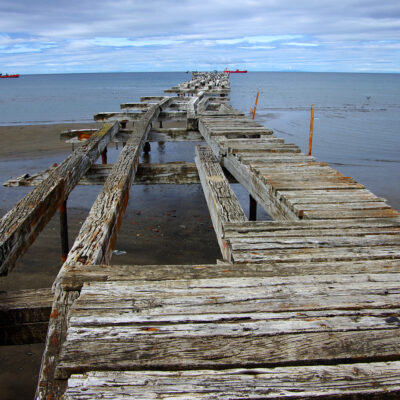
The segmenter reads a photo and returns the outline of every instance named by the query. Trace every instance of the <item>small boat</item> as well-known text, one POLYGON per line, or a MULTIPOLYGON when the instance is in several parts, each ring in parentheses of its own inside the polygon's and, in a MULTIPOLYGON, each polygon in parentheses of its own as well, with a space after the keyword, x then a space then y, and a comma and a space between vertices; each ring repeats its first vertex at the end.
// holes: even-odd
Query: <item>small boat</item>
POLYGON ((227 68, 223 71, 226 73, 247 73, 247 70, 238 70, 240 69, 232 70, 228 70, 227 68))
POLYGON ((7 74, 3 75, 4 74, 0 74, 0 78, 19 78, 20 75, 18 74, 10 74, 12 75, 7 74))

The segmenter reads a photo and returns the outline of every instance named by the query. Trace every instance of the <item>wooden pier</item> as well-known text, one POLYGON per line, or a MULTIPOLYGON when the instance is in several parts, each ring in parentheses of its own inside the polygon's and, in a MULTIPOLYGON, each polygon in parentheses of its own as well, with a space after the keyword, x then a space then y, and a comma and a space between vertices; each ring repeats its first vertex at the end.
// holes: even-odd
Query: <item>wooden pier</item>
MULTIPOLYGON (((142 98, 140 103, 124 103, 119 112, 105 112, 94 115, 96 120, 104 121, 103 128, 95 132, 68 132, 65 136, 86 140, 59 166, 32 177, 23 177, 10 181, 9 185, 34 185, 34 189, 2 218, 0 230, 0 273, 6 275, 77 184, 103 184, 102 189, 67 256, 53 287, 53 300, 36 399, 207 399, 400 398, 400 214, 358 183, 273 135, 271 131, 229 105, 229 74, 197 73, 190 81, 167 90, 168 96, 142 98), (221 259, 210 265, 108 265, 132 185, 147 183, 198 183, 202 186, 221 252, 221 259), (194 163, 139 164, 139 156, 150 141, 205 141, 196 147, 194 163), (125 143, 118 159, 113 165, 95 163, 111 141, 125 143), (238 181, 249 191, 250 215, 248 219, 230 185, 238 181), (256 221, 257 203, 272 217, 273 221, 256 221), (163 121, 179 121, 181 128, 163 127, 163 121)), ((25 322, 43 324, 43 313, 25 306, 31 313, 25 322)), ((3 309, 4 315, 23 313, 11 300, 3 309)), ((49 291, 42 293, 40 310, 49 310, 49 291)))

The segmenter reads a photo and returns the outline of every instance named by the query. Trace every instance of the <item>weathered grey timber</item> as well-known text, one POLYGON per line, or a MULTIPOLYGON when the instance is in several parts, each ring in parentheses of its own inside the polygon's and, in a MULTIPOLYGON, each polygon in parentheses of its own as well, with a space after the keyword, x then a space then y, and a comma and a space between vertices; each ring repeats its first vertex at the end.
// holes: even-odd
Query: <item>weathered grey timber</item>
MULTIPOLYGON (((400 394, 400 214, 351 178, 345 177, 327 165, 301 153, 298 147, 274 136, 272 132, 228 105, 229 81, 227 74, 194 73, 192 79, 169 90, 179 96, 166 98, 157 96, 143 97, 141 103, 125 103, 122 107, 128 113, 112 113, 104 118, 116 118, 125 126, 123 115, 134 114, 133 129, 120 129, 127 143, 115 165, 93 166, 86 175, 87 182, 105 184, 54 283, 54 297, 36 399, 142 398, 261 399, 293 398, 398 398, 400 394), (108 265, 113 246, 132 183, 194 183, 201 182, 223 259, 211 265, 108 265), (200 140, 207 142, 196 148, 195 163, 139 164, 139 155, 145 142, 152 140, 200 140), (240 182, 275 221, 249 221, 230 187, 231 177, 240 182), (168 118, 178 121, 185 117, 185 128, 153 128, 151 123, 168 118)), ((36 315, 33 306, 22 315, 36 315)), ((30 180, 22 176, 17 183, 30 180)))
POLYGON ((162 372, 158 371, 92 372, 82 375, 73 375, 69 381, 69 386, 64 399, 84 400, 97 398, 112 399, 118 393, 121 398, 150 399, 165 398, 177 400, 182 398, 191 399, 257 399, 306 398, 343 398, 362 399, 380 396, 395 399, 399 392, 398 371, 400 366, 398 362, 364 364, 360 363, 350 365, 340 364, 333 366, 282 367, 270 369, 264 368, 216 370, 172 371, 162 372), (331 384, 334 378, 335 384, 331 384))
MULTIPOLYGON (((196 184, 200 183, 197 169, 194 163, 174 162, 160 164, 150 163, 139 163, 134 184, 196 184)), ((108 177, 113 168, 113 164, 94 164, 81 179, 78 184, 81 185, 103 185, 108 177)), ((42 182, 49 174, 50 169, 33 175, 25 174, 19 177, 7 181, 2 185, 7 187, 26 186, 36 186, 42 182)))
POLYGON ((228 222, 236 222, 240 223, 248 220, 247 219, 233 191, 230 187, 227 178, 226 178, 218 161, 209 148, 196 146, 196 152, 195 159, 203 189, 219 244, 224 259, 229 260, 230 256, 224 237, 224 224, 228 222))
POLYGON ((27 249, 54 214, 60 204, 66 200, 69 194, 89 168, 96 160, 118 130, 118 123, 104 125, 102 129, 92 135, 89 141, 74 151, 65 161, 52 171, 46 179, 13 207, 0 221, 0 275, 6 275, 13 267, 16 261, 27 249))

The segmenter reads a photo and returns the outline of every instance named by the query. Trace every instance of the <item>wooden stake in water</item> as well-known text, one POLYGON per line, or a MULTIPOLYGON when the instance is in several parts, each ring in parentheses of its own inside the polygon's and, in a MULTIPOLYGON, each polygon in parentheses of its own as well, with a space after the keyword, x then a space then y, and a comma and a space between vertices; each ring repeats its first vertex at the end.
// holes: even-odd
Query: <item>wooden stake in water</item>
POLYGON ((252 113, 252 118, 254 121, 255 117, 256 111, 259 95, 259 90, 257 93, 254 109, 250 108, 250 113, 252 113))
POLYGON ((311 112, 310 125, 309 142, 309 147, 308 156, 311 156, 312 150, 313 133, 314 117, 314 109, 315 105, 313 103, 311 106, 311 112))

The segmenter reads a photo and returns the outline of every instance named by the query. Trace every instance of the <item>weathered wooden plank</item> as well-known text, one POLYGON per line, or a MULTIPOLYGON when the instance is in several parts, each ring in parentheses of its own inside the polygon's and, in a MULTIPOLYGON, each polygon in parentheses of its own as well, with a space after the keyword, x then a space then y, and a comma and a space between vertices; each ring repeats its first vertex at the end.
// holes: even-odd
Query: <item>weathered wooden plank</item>
POLYGON ((187 125, 186 125, 188 130, 197 130, 197 123, 196 112, 199 105, 201 101, 204 97, 204 92, 200 92, 197 96, 193 97, 187 104, 187 125))
POLYGON ((174 399, 213 399, 217 398, 223 400, 234 399, 265 399, 332 398, 346 398, 350 395, 352 399, 385 398, 396 398, 400 393, 399 375, 400 363, 396 361, 380 363, 364 363, 291 367, 279 367, 271 369, 264 368, 217 370, 169 371, 146 371, 92 372, 82 375, 74 375, 69 379, 65 399, 70 400, 84 400, 96 398, 112 399, 119 398, 152 399, 163 398, 174 399))
POLYGON ((399 216, 399 212, 389 207, 385 209, 366 209, 362 210, 358 209, 348 209, 347 210, 345 206, 340 209, 334 211, 333 213, 332 210, 299 210, 298 213, 299 217, 306 219, 328 219, 347 218, 351 219, 368 218, 387 218, 399 216))
POLYGON ((77 129, 79 130, 71 129, 73 130, 62 131, 60 135, 60 139, 64 140, 69 139, 76 138, 79 140, 78 141, 87 139, 94 133, 98 131, 98 129, 77 129))
POLYGON ((310 236, 306 234, 301 237, 273 236, 269 238, 265 236, 235 238, 229 237, 231 246, 233 250, 255 250, 253 251, 272 249, 287 249, 296 248, 300 249, 315 248, 354 247, 373 246, 394 246, 399 245, 400 252, 400 233, 387 235, 383 234, 352 235, 352 232, 347 232, 344 236, 343 231, 341 236, 332 234, 328 236, 310 236))
POLYGON ((288 230, 297 231, 295 230, 324 229, 345 229, 373 227, 382 228, 388 228, 392 227, 397 229, 400 228, 400 220, 399 216, 394 218, 382 218, 363 220, 350 221, 345 219, 339 219, 335 221, 330 220, 304 221, 266 221, 244 222, 239 224, 235 223, 225 223, 225 231, 229 230, 247 232, 288 230))
POLYGON ((16 291, 12 291, 0 292, 0 326, 12 324, 18 324, 48 321, 54 296, 49 287, 45 289, 28 289, 16 291))
POLYGON ((0 292, 0 345, 17 345, 44 342, 46 337, 48 322, 51 310, 51 306, 53 301, 53 294, 50 289, 36 289, 32 290, 24 290, 9 292, 0 292))
POLYGON ((261 229, 257 230, 237 229, 230 225, 225 229, 226 237, 227 237, 233 240, 240 239, 249 240, 272 241, 280 244, 280 239, 284 240, 294 238, 300 241, 304 238, 306 245, 308 236, 320 240, 322 244, 324 240, 333 241, 337 238, 344 237, 344 240, 358 239, 359 240, 371 238, 388 237, 395 238, 399 236, 400 232, 400 227, 363 227, 351 229, 352 228, 341 228, 340 225, 336 228, 327 229, 315 227, 310 227, 310 229, 291 229, 282 227, 282 229, 261 229))
POLYGON ((245 214, 227 180, 218 161, 209 148, 196 146, 196 151, 195 160, 203 190, 208 206, 213 224, 222 253, 225 260, 230 260, 229 251, 224 239, 224 229, 223 227, 225 222, 236 222, 247 221, 245 214))
MULTIPOLYGON (((194 163, 178 162, 172 162, 168 163, 156 164, 144 163, 139 164, 134 183, 135 185, 146 184, 199 184, 200 182, 197 169, 194 163)), ((108 177, 113 167, 113 164, 94 164, 81 179, 78 184, 81 185, 103 185, 108 177)), ((14 187, 17 186, 36 186, 41 183, 46 176, 48 176, 49 170, 44 171, 44 172, 32 175, 26 174, 18 178, 12 179, 6 182, 8 186, 14 187)), ((229 175, 227 178, 230 183, 237 183, 235 179, 229 175)))
POLYGON ((57 210, 59 204, 65 201, 69 194, 89 168, 96 160, 118 130, 118 126, 116 122, 112 125, 105 124, 102 129, 92 135, 88 141, 77 149, 62 163, 58 167, 51 171, 48 177, 14 206, 1 220, 0 225, 0 275, 6 275, 14 266, 18 258, 25 252, 57 210))
POLYGON ((268 164, 285 163, 303 162, 314 161, 314 157, 304 155, 301 153, 279 154, 268 153, 264 155, 255 153, 250 153, 246 154, 237 154, 237 158, 244 164, 251 165, 253 169, 257 164, 264 166, 268 166, 268 164))
POLYGON ((268 184, 253 173, 249 167, 238 160, 237 157, 230 155, 222 159, 223 165, 234 177, 235 179, 245 187, 250 194, 257 202, 273 219, 280 220, 284 219, 293 220, 298 220, 299 218, 295 213, 288 205, 281 201, 274 195, 274 191, 272 186, 268 184))
POLYGON ((384 360, 390 357, 400 357, 400 344, 397 338, 399 326, 398 309, 394 308, 398 302, 398 285, 399 277, 380 275, 369 277, 364 275, 361 286, 352 275, 343 279, 339 276, 325 276, 324 283, 317 277, 295 277, 283 279, 213 279, 189 282, 183 281, 128 283, 98 283, 84 288, 72 311, 68 333, 57 375, 64 378, 81 367, 84 371, 94 369, 185 368, 272 365, 284 363, 351 360, 384 360), (379 297, 390 309, 373 308, 379 297), (98 305, 106 301, 108 310, 98 305), (378 297, 373 301, 371 295, 374 290, 378 297), (157 290, 157 299, 153 295, 153 290, 157 290))
POLYGON ((144 96, 140 98, 140 101, 143 102, 153 103, 153 104, 157 103, 165 98, 164 96, 144 96))
POLYGON ((368 203, 377 202, 383 202, 386 200, 376 196, 366 189, 353 190, 355 189, 348 190, 346 189, 341 190, 337 189, 338 190, 315 190, 311 191, 307 190, 285 191, 279 191, 278 195, 281 195, 282 198, 294 205, 299 204, 305 204, 311 207, 315 204, 323 205, 324 204, 345 202, 348 204, 353 203, 370 202, 368 203))
POLYGON ((197 131, 190 130, 177 128, 155 128, 153 127, 148 136, 149 141, 191 141, 202 141, 204 140, 200 133, 197 131))
POLYGON ((257 262, 265 262, 269 261, 280 262, 307 261, 318 262, 341 261, 385 259, 400 259, 399 246, 380 246, 378 247, 348 247, 326 248, 308 248, 279 250, 268 250, 256 249, 232 252, 232 258, 234 262, 246 263, 257 262))
MULTIPOLYGON (((170 163, 156 164, 142 163, 138 165, 134 183, 135 185, 146 184, 199 184, 200 181, 195 163, 175 162, 170 163)), ((113 167, 112 165, 94 165, 88 172, 85 177, 81 179, 80 184, 86 185, 99 184, 103 184, 108 177, 113 167)))
MULTIPOLYGON (((273 324, 277 324, 274 329, 271 325, 260 328, 259 332, 280 329, 298 329, 299 324, 318 321, 316 315, 326 314, 327 318, 347 317, 359 312, 360 318, 364 313, 372 317, 384 313, 395 316, 400 306, 400 273, 363 274, 354 274, 296 275, 281 277, 245 277, 219 279, 215 278, 208 279, 147 281, 118 280, 85 284, 80 296, 71 313, 71 327, 85 326, 89 329, 93 326, 117 326, 127 324, 137 324, 131 329, 136 329, 138 325, 151 322, 155 324, 190 322, 204 324, 224 321, 226 314, 233 314, 241 322, 261 321, 267 319, 273 324), (291 318, 304 321, 285 326, 291 318)), ((392 320, 392 327, 399 327, 400 321, 392 320)), ((330 328, 339 330, 339 325, 331 324, 330 328)), ((351 324, 361 321, 347 321, 351 324)), ((381 320, 385 327, 388 322, 381 320)), ((365 324, 370 324, 366 318, 365 324)))
MULTIPOLYGON (((215 137, 214 140, 215 140, 222 144, 226 146, 230 146, 234 147, 236 145, 248 145, 249 141, 248 138, 242 139, 244 138, 233 138, 227 139, 223 137, 215 137)), ((284 143, 283 139, 278 138, 271 136, 270 137, 254 138, 251 139, 250 143, 255 144, 253 145, 264 144, 271 144, 273 143, 278 144, 282 144, 284 143)))
POLYGON ((158 119, 159 121, 163 121, 174 120, 181 121, 185 120, 186 122, 187 115, 187 111, 163 111, 159 113, 158 119))
POLYGON ((137 103, 139 102, 131 102, 127 103, 124 103, 120 104, 120 108, 123 109, 134 109, 147 110, 151 105, 151 103, 143 102, 137 103))
MULTIPOLYGON (((58 365, 57 376, 64 379, 69 377, 71 373, 83 372, 92 370, 149 369, 166 369, 231 368, 237 366, 248 367, 263 366, 270 367, 285 364, 301 363, 340 362, 345 360, 358 361, 385 361, 399 358, 398 328, 386 329, 357 330, 356 324, 354 330, 334 332, 330 331, 269 335, 251 335, 252 327, 248 325, 237 331, 235 335, 226 335, 216 334, 210 329, 205 331, 195 330, 197 335, 190 336, 186 332, 167 334, 156 332, 151 324, 147 324, 140 335, 129 335, 126 328, 111 329, 108 336, 104 331, 98 332, 98 341, 88 341, 82 346, 83 335, 77 335, 73 341, 68 341, 63 349, 62 360, 58 365)), ((170 330, 178 329, 177 325, 171 324, 170 330)), ((319 323, 324 324, 325 318, 319 323)), ((87 332, 82 329, 82 334, 87 332)))
POLYGON ((200 180, 195 163, 176 162, 175 163, 157 164, 144 164, 146 163, 139 164, 136 178, 134 184, 199 184, 200 180))
POLYGON ((94 120, 97 121, 120 121, 118 122, 125 121, 135 121, 143 117, 143 113, 142 111, 134 112, 130 112, 124 111, 126 112, 104 112, 98 113, 94 115, 94 120))
POLYGON ((150 265, 142 266, 138 265, 112 266, 105 265, 87 266, 66 266, 60 279, 64 291, 79 291, 85 282, 121 281, 132 280, 132 276, 137 280, 155 281, 185 279, 225 278, 240 277, 271 277, 303 275, 356 274, 363 273, 367 274, 390 273, 400 273, 400 260, 378 260, 335 261, 327 262, 275 262, 251 264, 239 264, 221 263, 213 265, 150 265))

